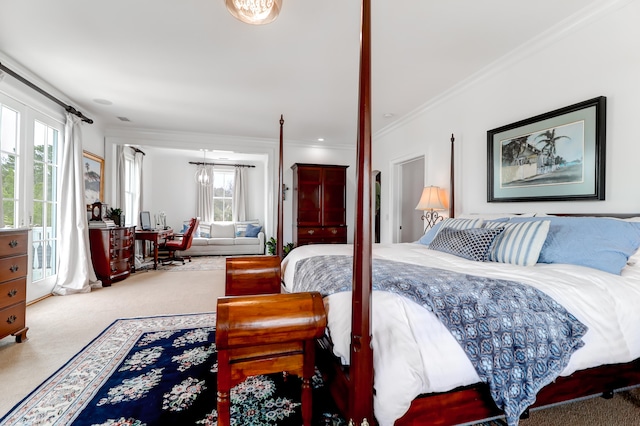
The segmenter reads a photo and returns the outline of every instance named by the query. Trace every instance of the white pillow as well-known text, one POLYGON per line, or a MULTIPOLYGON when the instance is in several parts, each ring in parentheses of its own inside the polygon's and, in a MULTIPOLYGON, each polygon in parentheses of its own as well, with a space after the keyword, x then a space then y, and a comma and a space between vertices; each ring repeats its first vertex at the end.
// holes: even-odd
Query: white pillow
POLYGON ((234 223, 230 222, 228 223, 212 223, 210 227, 211 232, 210 235, 211 238, 235 238, 235 227, 234 223))
POLYGON ((496 237, 488 253, 488 260, 496 262, 506 263, 523 266, 530 266, 536 264, 550 228, 550 220, 542 220, 540 221, 531 221, 514 223, 486 222, 483 227, 491 229, 503 228, 505 230, 501 234, 496 237))

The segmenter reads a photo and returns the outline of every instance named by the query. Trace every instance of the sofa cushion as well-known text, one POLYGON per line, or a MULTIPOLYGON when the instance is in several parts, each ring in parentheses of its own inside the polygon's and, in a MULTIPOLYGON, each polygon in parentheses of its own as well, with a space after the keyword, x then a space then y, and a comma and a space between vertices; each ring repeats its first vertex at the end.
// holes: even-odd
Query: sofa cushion
POLYGON ((256 237, 236 237, 235 240, 235 245, 255 245, 260 244, 260 239, 256 237))
POLYGON ((208 244, 208 240, 209 239, 197 237, 199 238, 194 237, 192 241, 192 246, 207 246, 208 244))
POLYGON ((211 238, 207 239, 207 245, 234 245, 234 242, 235 238, 211 238))
POLYGON ((262 226, 256 225, 250 223, 247 226, 245 234, 246 237, 257 237, 259 233, 262 229, 262 226))
POLYGON ((257 220, 252 220, 235 222, 235 236, 238 237, 244 237, 246 232, 246 229, 249 224, 255 225, 259 225, 259 220, 255 219, 257 220))
POLYGON ((219 222, 215 222, 210 224, 210 238, 229 238, 233 239, 235 236, 235 228, 234 223, 219 222))

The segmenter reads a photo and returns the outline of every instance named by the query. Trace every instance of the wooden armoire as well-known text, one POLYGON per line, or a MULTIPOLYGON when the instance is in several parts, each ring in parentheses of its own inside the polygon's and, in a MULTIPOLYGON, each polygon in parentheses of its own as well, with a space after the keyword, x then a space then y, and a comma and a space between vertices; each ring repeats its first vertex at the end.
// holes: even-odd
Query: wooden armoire
POLYGON ((295 246, 318 243, 347 243, 346 206, 346 170, 348 166, 334 165, 306 164, 296 163, 292 165, 293 175, 293 242, 295 246))

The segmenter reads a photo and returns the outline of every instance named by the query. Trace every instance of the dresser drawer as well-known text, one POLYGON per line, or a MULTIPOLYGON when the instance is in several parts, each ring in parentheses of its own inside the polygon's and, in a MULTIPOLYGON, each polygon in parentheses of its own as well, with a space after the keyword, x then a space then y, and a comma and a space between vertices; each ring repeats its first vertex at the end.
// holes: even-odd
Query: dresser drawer
POLYGON ((28 236, 26 232, 17 233, 13 232, 2 232, 0 235, 0 257, 17 255, 26 254, 28 250, 28 236))
POLYGON ((0 259, 0 282, 11 280, 18 278, 23 277, 27 275, 27 264, 28 262, 27 255, 20 256, 16 256, 4 258, 0 259))
POLYGON ((26 300, 26 278, 23 277, 18 279, 0 284, 0 309, 26 300))
POLYGON ((26 302, 21 302, 17 304, 0 310, 0 336, 5 336, 24 329, 26 324, 25 318, 26 306, 26 302))

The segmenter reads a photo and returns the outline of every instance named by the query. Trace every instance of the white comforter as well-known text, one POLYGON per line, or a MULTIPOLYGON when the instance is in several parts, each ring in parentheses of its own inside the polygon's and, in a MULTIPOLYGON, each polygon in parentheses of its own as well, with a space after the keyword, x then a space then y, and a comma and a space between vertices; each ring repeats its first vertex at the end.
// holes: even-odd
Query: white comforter
MULTIPOLYGON (((403 244, 375 244, 373 251, 374 258, 383 258, 521 282, 532 285, 550 295, 590 329, 583 338, 586 345, 575 353, 561 375, 569 375, 575 371, 600 365, 627 362, 640 357, 640 264, 626 267, 620 276, 581 266, 561 264, 537 264, 531 268, 492 262, 475 262, 433 250, 419 244, 407 243, 403 244)), ((456 387, 479 382, 479 377, 464 352, 449 332, 432 313, 409 300, 391 293, 375 291, 373 295, 372 344, 374 351, 375 388, 374 407, 376 417, 381 426, 391 425, 407 411, 412 400, 421 393, 448 391, 456 387)), ((349 356, 351 313, 351 292, 344 292, 325 297, 330 335, 333 341, 335 354, 347 363, 349 356)), ((315 255, 353 255, 353 245, 307 245, 294 249, 283 261, 284 283, 289 291, 293 284, 296 261, 315 255)))

